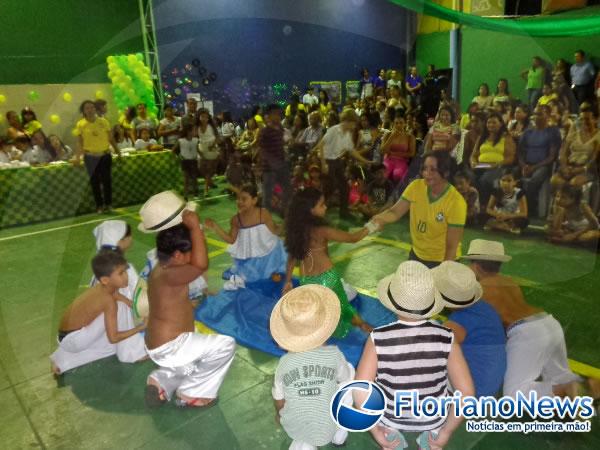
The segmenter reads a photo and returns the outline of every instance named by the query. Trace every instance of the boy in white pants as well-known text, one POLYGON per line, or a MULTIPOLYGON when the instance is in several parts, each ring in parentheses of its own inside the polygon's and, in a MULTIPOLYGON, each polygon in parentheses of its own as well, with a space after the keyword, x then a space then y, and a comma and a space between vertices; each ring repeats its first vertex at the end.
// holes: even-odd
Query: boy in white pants
POLYGON ((128 265, 120 250, 103 249, 92 259, 92 269, 99 283, 89 288, 69 305, 60 322, 58 334, 59 347, 50 357, 52 364, 52 372, 58 376, 66 371, 115 354, 121 362, 135 362, 146 357, 144 346, 139 332, 145 329, 145 323, 133 328, 126 328, 129 324, 125 314, 118 314, 119 308, 131 304, 130 300, 119 293, 119 289, 127 287, 128 281, 127 271, 128 265))
POLYGON ((185 202, 171 192, 163 192, 150 198, 139 212, 142 219, 139 229, 144 232, 158 232, 156 243, 159 264, 151 271, 148 280, 149 317, 145 340, 148 355, 160 368, 152 372, 147 379, 145 399, 147 407, 158 407, 175 397, 176 405, 183 407, 207 407, 215 404, 219 389, 234 358, 235 350, 235 339, 222 335, 207 335, 195 333, 193 306, 188 298, 190 282, 201 276, 209 266, 204 235, 197 215, 186 206, 185 202))
POLYGON ((504 379, 503 394, 514 398, 519 390, 527 397, 530 391, 536 391, 539 396, 567 396, 572 397, 578 394, 580 378, 569 369, 564 335, 560 323, 551 315, 540 309, 526 303, 520 288, 512 279, 499 273, 502 263, 510 261, 511 257, 504 254, 504 245, 499 242, 477 239, 471 242, 465 259, 470 260, 470 266, 475 273, 483 289, 483 299, 494 307, 501 318, 506 329, 507 339, 506 349, 507 357, 507 368, 504 379))

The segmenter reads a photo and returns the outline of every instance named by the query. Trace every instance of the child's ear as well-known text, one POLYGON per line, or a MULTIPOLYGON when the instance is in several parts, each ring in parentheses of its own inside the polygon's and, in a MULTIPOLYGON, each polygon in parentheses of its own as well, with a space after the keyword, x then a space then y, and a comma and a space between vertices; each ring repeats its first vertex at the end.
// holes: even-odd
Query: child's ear
POLYGON ((110 282, 110 277, 106 276, 101 276, 103 277, 100 277, 99 281, 103 286, 107 286, 110 282))

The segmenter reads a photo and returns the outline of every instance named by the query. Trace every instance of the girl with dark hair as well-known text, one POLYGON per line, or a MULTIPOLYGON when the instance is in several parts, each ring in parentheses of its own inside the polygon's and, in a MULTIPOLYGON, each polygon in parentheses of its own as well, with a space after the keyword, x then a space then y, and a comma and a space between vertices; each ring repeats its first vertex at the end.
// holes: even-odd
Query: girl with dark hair
POLYGON ((137 139, 133 123, 134 120, 137 116, 137 111, 135 106, 128 106, 123 116, 119 120, 120 125, 122 125, 130 139, 132 143, 131 147, 133 147, 133 144, 137 139))
POLYGON ((597 218, 590 207, 586 202, 582 202, 582 192, 580 188, 570 185, 564 185, 557 194, 556 199, 558 210, 548 231, 548 237, 551 242, 564 244, 577 243, 585 243, 595 245, 600 237, 600 226, 597 218))
POLYGON ((456 146, 460 140, 460 130, 456 122, 455 110, 449 106, 442 106, 439 110, 437 118, 433 125, 426 136, 424 146, 426 151, 441 151, 450 153, 456 146))
POLYGON ((363 99, 374 96, 374 85, 373 80, 370 76, 367 68, 363 68, 361 71, 360 88, 360 99, 363 99))
POLYGON ((473 98, 472 102, 478 103, 480 109, 484 110, 492 106, 493 97, 490 94, 489 87, 487 83, 482 83, 479 87, 478 91, 478 95, 473 98))
POLYGON ((201 166, 205 181, 204 195, 207 196, 209 189, 215 186, 212 180, 217 168, 218 161, 220 154, 218 142, 219 135, 212 118, 208 110, 204 108, 200 108, 197 112, 198 121, 197 122, 197 131, 199 143, 198 148, 201 158, 201 166))
POLYGON ((34 133, 38 130, 42 128, 42 124, 38 121, 36 115, 34 111, 28 107, 25 107, 21 112, 21 123, 24 130, 26 134, 30 137, 32 137, 34 133))
POLYGON ((356 311, 350 304, 341 279, 334 267, 328 253, 328 241, 355 243, 367 236, 369 232, 366 226, 353 233, 329 227, 325 219, 327 208, 323 194, 318 190, 310 187, 298 192, 293 196, 285 221, 286 232, 285 243, 289 256, 283 294, 292 288, 292 273, 297 264, 300 263, 300 285, 318 284, 329 288, 335 292, 341 304, 341 311, 340 320, 333 336, 337 338, 344 338, 348 333, 353 325, 369 332, 373 329, 362 320, 356 311))
POLYGON ((24 152, 21 158, 22 161, 29 162, 31 165, 46 164, 54 160, 56 156, 54 151, 51 147, 47 138, 41 129, 37 129, 31 137, 31 146, 28 150, 24 152))
POLYGON ((6 114, 6 118, 8 125, 7 132, 7 136, 9 140, 13 142, 19 137, 25 137, 27 136, 24 129, 19 117, 18 113, 15 111, 8 111, 6 114))
POLYGON ((111 146, 120 157, 120 151, 112 138, 110 124, 106 119, 97 116, 95 104, 92 100, 85 100, 80 107, 83 118, 77 122, 75 132, 78 137, 78 146, 74 164, 79 165, 82 155, 89 176, 98 214, 112 209, 112 167, 111 146))
POLYGON ((508 80, 504 78, 500 78, 497 85, 496 92, 493 99, 493 104, 500 103, 512 103, 512 97, 510 93, 509 88, 508 80))
POLYGON ((397 114, 394 120, 392 131, 385 137, 380 150, 384 156, 385 174, 386 178, 391 180, 395 183, 401 182, 405 177, 408 172, 409 163, 411 158, 415 156, 416 152, 416 140, 414 136, 407 132, 405 119, 401 114, 397 114))
POLYGON ((530 124, 530 112, 528 106, 523 104, 520 104, 515 108, 514 119, 509 122, 508 125, 507 130, 514 140, 516 144, 517 143, 530 124))
POLYGON ((488 116, 484 130, 471 156, 471 167, 476 170, 476 175, 478 179, 478 186, 481 196, 482 204, 486 204, 489 197, 502 173, 502 166, 509 166, 514 164, 516 160, 516 148, 515 143, 508 131, 501 115, 494 111, 488 116))
POLYGON ((260 207, 257 189, 254 184, 244 184, 239 190, 237 197, 237 203, 238 213, 231 218, 229 232, 225 232, 213 219, 205 219, 205 226, 216 233, 219 237, 229 244, 228 251, 234 260, 233 266, 224 273, 224 277, 230 280, 224 285, 225 289, 231 290, 244 287, 246 282, 253 282, 271 278, 275 281, 279 281, 286 268, 287 256, 281 239, 277 236, 278 232, 277 226, 273 222, 271 215, 267 209, 260 207))
POLYGON ((410 211, 410 231, 412 246, 408 259, 418 261, 431 268, 435 267, 445 260, 454 260, 460 256, 460 245, 466 220, 467 205, 464 199, 454 186, 449 183, 452 160, 448 152, 433 152, 424 155, 423 163, 421 171, 422 179, 418 179, 410 183, 394 206, 373 217, 372 222, 380 228, 387 224, 398 221, 410 211))
POLYGON ((54 159, 57 161, 66 161, 70 160, 73 156, 73 150, 69 146, 64 144, 60 138, 56 135, 52 134, 53 135, 48 136, 48 143, 54 154, 54 159))

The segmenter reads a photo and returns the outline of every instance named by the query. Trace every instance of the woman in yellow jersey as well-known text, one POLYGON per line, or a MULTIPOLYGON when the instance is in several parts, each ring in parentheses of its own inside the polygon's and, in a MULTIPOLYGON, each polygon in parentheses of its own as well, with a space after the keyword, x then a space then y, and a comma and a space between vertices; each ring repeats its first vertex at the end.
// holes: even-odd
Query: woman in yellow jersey
POLYGON ((448 181, 450 176, 451 158, 447 152, 433 152, 425 155, 422 170, 422 178, 414 181, 408 186, 397 203, 390 208, 373 217, 372 221, 381 228, 386 224, 397 221, 410 211, 410 232, 412 244, 409 259, 418 261, 431 268, 436 266, 445 260, 454 260, 460 256, 460 244, 462 239, 467 207, 464 198, 448 181))
POLYGON ((471 167, 475 170, 475 174, 477 178, 477 185, 479 188, 481 204, 486 204, 492 192, 498 185, 498 181, 501 176, 503 166, 510 166, 516 163, 516 146, 512 137, 508 131, 501 114, 494 112, 489 115, 483 132, 471 155, 471 167))
POLYGON ((105 119, 97 116, 95 104, 90 100, 85 100, 80 107, 83 118, 77 122, 75 133, 78 137, 78 146, 74 164, 79 165, 83 154, 85 167, 88 173, 98 213, 110 212, 112 205, 112 184, 111 171, 112 167, 111 146, 119 156, 119 151, 113 139, 109 122, 105 119))

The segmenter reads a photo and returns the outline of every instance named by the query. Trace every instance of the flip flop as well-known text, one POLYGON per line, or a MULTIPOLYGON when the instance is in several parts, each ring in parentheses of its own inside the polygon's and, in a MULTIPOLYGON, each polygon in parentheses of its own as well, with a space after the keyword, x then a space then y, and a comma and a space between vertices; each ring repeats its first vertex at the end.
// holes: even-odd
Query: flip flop
POLYGON ((164 390, 154 385, 146 385, 145 394, 145 403, 147 407, 152 409, 157 408, 161 406, 167 402, 166 393, 164 390))
POLYGON ((199 404, 200 400, 198 397, 192 400, 184 400, 178 397, 175 400, 176 406, 180 408, 208 409, 212 407, 218 403, 218 399, 216 398, 205 404, 199 404))

